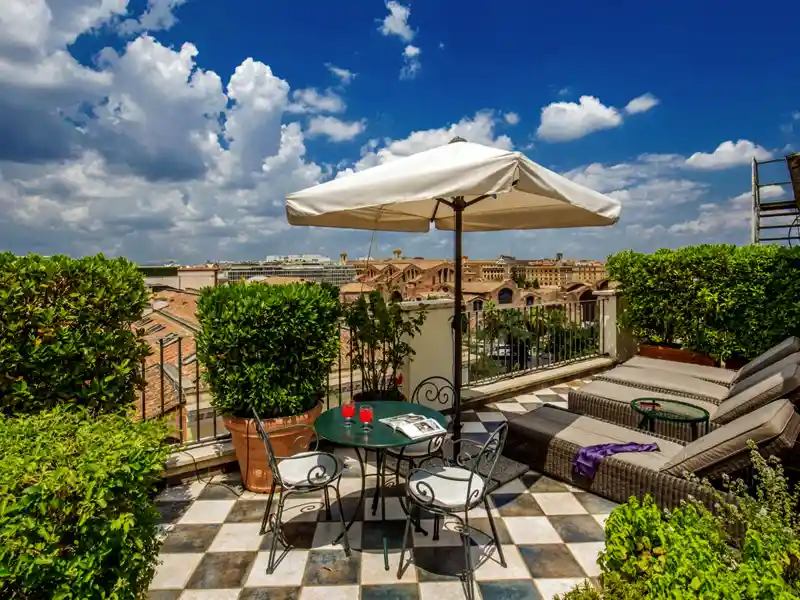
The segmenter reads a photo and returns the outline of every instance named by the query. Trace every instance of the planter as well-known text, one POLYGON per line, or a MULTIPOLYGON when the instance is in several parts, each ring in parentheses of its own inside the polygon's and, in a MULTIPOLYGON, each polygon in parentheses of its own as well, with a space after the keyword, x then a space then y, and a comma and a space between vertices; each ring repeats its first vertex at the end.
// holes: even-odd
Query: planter
MULTIPOLYGON (((260 437, 253 419, 223 416, 224 423, 231 435, 244 486, 248 490, 261 493, 268 492, 272 483, 272 474, 264 442, 260 437)), ((290 430, 272 433, 276 429, 296 425, 313 425, 322 411, 323 405, 320 401, 314 408, 300 415, 262 420, 264 428, 269 435, 271 445, 277 456, 285 456, 307 450, 313 433, 308 429, 290 430)))
POLYGON ((686 349, 667 346, 644 344, 639 344, 637 350, 637 354, 644 357, 708 366, 718 366, 717 360, 709 356, 696 353, 686 349))
POLYGON ((371 391, 359 392, 353 395, 353 401, 357 403, 364 402, 400 401, 401 402, 406 402, 406 397, 398 390, 394 390, 390 391, 371 391))

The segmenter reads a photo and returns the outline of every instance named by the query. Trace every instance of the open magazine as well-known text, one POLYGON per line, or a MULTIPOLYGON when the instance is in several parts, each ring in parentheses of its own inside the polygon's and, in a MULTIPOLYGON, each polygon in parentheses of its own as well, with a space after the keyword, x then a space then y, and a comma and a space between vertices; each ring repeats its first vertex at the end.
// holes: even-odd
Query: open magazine
POLYGON ((400 431, 412 440, 417 440, 443 434, 447 431, 434 419, 414 414, 405 414, 383 419, 379 421, 391 427, 396 431, 400 431))

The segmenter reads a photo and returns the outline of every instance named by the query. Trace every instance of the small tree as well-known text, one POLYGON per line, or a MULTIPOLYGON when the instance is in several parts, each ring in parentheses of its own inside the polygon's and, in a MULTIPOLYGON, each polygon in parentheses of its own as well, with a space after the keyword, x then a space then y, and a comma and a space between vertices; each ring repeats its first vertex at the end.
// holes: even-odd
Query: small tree
POLYGON ((396 394, 399 386, 398 373, 406 357, 416 354, 413 348, 407 341, 421 331, 426 315, 424 308, 415 314, 403 312, 399 303, 394 301, 386 302, 380 292, 374 290, 367 297, 363 295, 344 309, 344 319, 350 334, 350 342, 349 355, 352 366, 360 372, 362 380, 362 392, 378 395, 389 395, 396 394))

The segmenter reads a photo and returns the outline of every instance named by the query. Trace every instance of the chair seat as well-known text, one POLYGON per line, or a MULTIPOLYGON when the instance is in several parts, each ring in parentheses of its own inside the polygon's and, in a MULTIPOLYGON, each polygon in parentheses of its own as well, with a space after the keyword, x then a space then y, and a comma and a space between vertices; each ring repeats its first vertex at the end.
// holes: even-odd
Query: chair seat
POLYGON ((430 473, 423 471, 414 472, 409 479, 408 487, 411 494, 423 504, 430 504, 451 510, 470 507, 477 503, 482 498, 485 485, 483 479, 464 468, 435 466, 427 469, 430 473), (431 503, 431 493, 434 497, 431 503), (470 497, 468 502, 468 492, 470 497))
POLYGON ((303 452, 282 460, 278 464, 280 477, 284 484, 296 487, 305 487, 323 485, 337 477, 342 472, 343 466, 340 460, 332 454, 319 452, 303 452))
POLYGON ((441 449, 444 437, 442 436, 422 440, 408 445, 401 449, 393 450, 387 450, 387 453, 393 456, 416 457, 426 456, 437 452, 441 449))

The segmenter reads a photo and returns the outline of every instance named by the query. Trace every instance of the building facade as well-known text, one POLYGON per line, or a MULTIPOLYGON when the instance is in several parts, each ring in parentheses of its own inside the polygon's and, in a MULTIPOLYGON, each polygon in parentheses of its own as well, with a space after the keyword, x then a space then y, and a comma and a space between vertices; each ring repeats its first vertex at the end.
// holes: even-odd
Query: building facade
POLYGON ((352 265, 344 262, 336 262, 326 257, 315 255, 300 255, 298 256, 268 257, 265 261, 254 263, 235 263, 225 264, 220 278, 229 282, 245 281, 253 278, 286 277, 321 283, 327 283, 339 286, 356 281, 357 271, 352 265))

